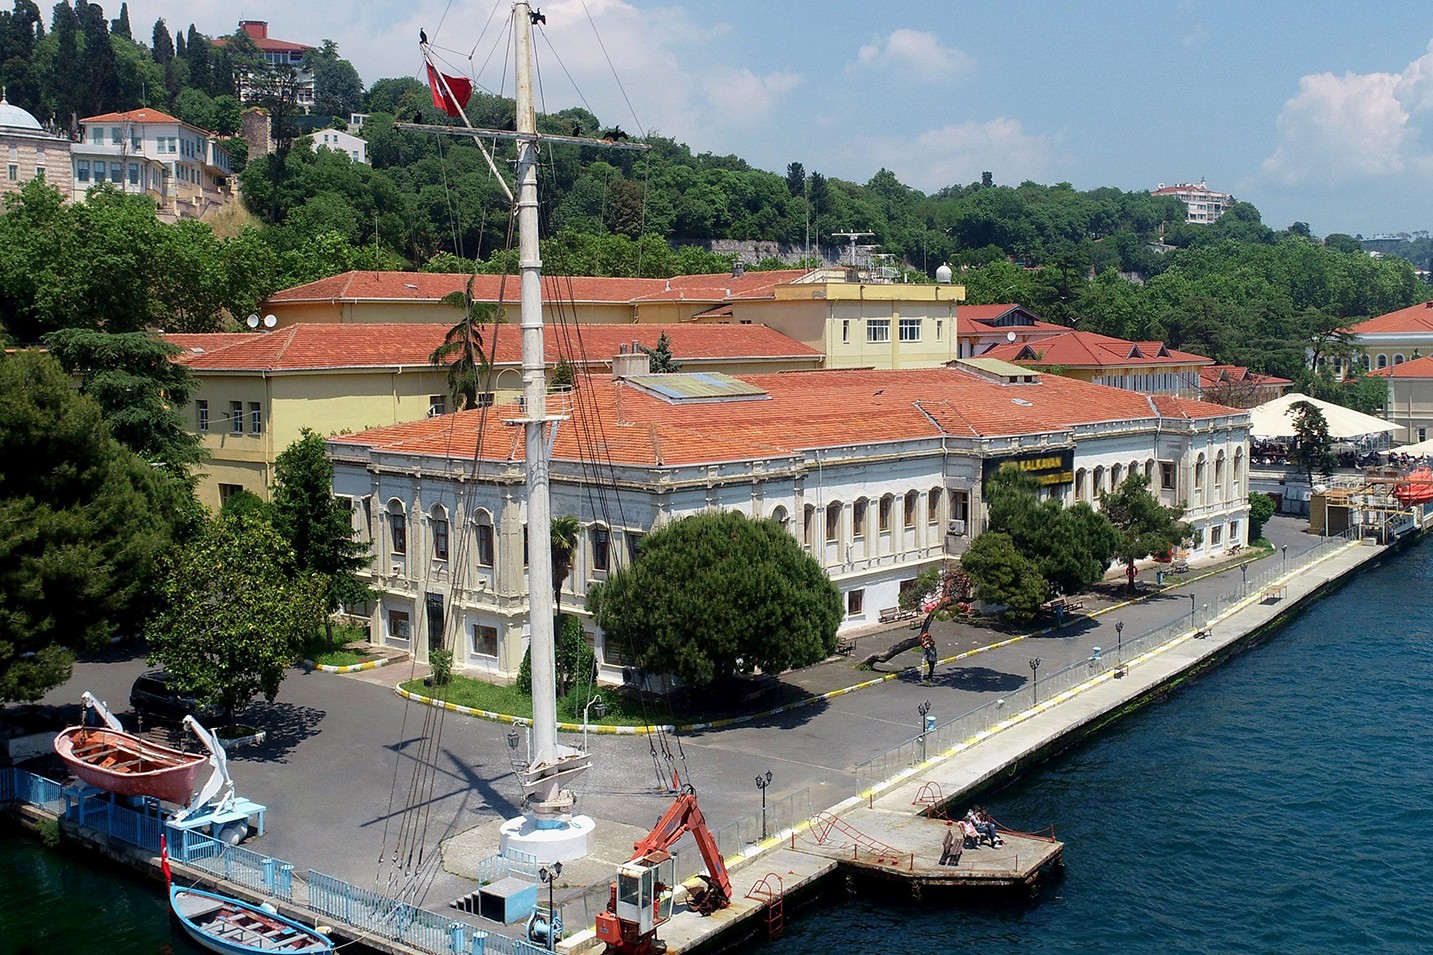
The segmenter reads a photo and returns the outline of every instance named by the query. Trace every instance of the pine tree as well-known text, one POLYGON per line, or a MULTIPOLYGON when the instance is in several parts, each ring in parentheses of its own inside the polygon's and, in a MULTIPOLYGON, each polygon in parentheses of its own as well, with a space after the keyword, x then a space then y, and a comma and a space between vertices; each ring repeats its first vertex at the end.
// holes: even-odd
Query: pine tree
POLYGON ((127 2, 122 2, 119 17, 115 20, 111 22, 111 34, 127 40, 133 40, 127 2))

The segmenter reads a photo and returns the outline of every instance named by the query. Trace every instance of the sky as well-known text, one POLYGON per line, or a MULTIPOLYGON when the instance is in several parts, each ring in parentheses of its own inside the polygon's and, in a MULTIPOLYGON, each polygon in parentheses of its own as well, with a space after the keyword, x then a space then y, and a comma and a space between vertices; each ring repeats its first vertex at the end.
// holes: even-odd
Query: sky
MULTIPOLYGON (((1203 179, 1210 188, 1253 203, 1272 228, 1306 221, 1316 235, 1433 231, 1433 6, 1412 0, 1208 2, 1197 0, 902 0, 547 0, 535 4, 547 18, 536 41, 542 110, 586 105, 606 124, 673 137, 699 153, 736 154, 756 167, 784 173, 787 164, 862 183, 883 167, 922 192, 977 181, 988 170, 998 185, 1068 182, 1080 190, 1109 186, 1136 191, 1203 179)), ((368 86, 381 77, 422 75, 416 37, 423 27, 451 73, 473 76, 488 91, 511 94, 510 57, 503 45, 510 0, 332 0, 315 4, 275 0, 129 0, 133 33, 146 41, 158 16, 176 33, 191 24, 211 37, 232 32, 240 19, 268 20, 271 37, 313 44, 332 38, 368 86)))

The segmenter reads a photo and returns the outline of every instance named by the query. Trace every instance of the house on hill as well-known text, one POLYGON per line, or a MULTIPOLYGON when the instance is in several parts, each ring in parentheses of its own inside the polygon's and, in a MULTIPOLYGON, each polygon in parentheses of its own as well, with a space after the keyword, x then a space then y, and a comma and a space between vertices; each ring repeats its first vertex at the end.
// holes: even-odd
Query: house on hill
MULTIPOLYGON (((583 623, 606 683, 634 678, 630 649, 608 643, 582 608, 587 589, 633 559, 645 534, 684 515, 728 509, 779 522, 819 561, 842 595, 845 632, 874 625, 921 570, 959 555, 985 524, 983 484, 1007 461, 1033 473, 1049 498, 1098 504, 1106 491, 1134 472, 1151 477, 1152 491, 1165 503, 1186 505, 1186 518, 1200 532, 1194 556, 1216 555, 1246 541, 1248 413, 1168 395, 1152 397, 976 358, 947 367, 906 370, 848 370, 734 376, 629 374, 618 366, 610 379, 594 381, 552 430, 552 512, 577 516, 584 529, 561 600, 583 623)), ((458 628, 455 665, 475 676, 510 682, 521 664, 527 631, 526 520, 521 432, 502 424, 522 414, 513 404, 331 437, 335 494, 351 500, 355 531, 373 550, 367 580, 377 593, 370 626, 374 641, 412 650, 420 661, 445 640, 444 621, 458 628)))
POLYGON ((30 181, 41 178, 54 187, 67 199, 71 197, 70 156, 71 143, 68 138, 48 132, 34 116, 24 109, 8 102, 0 90, 0 149, 4 149, 6 162, 4 177, 0 177, 0 195, 19 192, 30 181))
POLYGON ((1433 355, 1433 302, 1423 302, 1357 323, 1350 329, 1354 346, 1360 354, 1364 369, 1376 370, 1396 366, 1422 356, 1433 355))
POLYGON ((149 195, 156 200, 161 218, 200 218, 233 200, 231 160, 227 151, 213 134, 153 108, 140 109, 95 115, 80 120, 83 139, 72 146, 74 192, 80 196, 101 182, 108 181, 123 190, 149 195))

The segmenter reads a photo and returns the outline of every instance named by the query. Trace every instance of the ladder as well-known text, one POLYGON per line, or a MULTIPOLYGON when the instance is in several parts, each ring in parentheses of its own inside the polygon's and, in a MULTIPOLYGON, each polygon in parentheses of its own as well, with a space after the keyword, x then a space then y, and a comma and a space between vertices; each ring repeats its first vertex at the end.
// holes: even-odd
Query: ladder
POLYGON ((746 899, 765 899, 765 921, 769 940, 773 940, 780 936, 784 927, 784 881, 775 873, 767 873, 746 894, 746 899), (774 889, 771 880, 776 880, 774 889))

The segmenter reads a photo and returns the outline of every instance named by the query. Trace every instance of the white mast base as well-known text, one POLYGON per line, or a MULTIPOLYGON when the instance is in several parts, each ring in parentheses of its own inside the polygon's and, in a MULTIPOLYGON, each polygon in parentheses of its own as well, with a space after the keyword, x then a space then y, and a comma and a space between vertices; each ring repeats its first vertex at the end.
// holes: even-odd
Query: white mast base
POLYGON ((591 817, 580 815, 557 819, 540 819, 525 815, 506 820, 501 827, 500 850, 503 855, 520 852, 534 856, 538 865, 556 862, 567 862, 583 858, 589 854, 596 825, 591 817))

